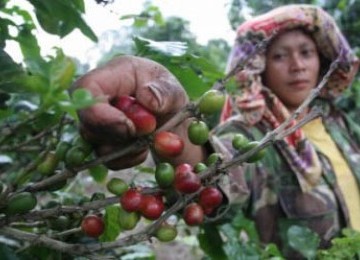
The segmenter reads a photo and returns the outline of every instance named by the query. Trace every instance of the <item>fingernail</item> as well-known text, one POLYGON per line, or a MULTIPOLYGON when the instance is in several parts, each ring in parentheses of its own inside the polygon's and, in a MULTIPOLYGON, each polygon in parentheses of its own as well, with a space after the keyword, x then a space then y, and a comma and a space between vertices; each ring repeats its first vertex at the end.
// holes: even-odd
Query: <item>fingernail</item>
POLYGON ((158 85, 154 83, 150 83, 148 86, 148 87, 152 93, 155 98, 156 102, 157 102, 156 106, 152 106, 154 107, 158 108, 156 109, 162 108, 164 104, 163 103, 163 99, 161 91, 161 89, 158 85))

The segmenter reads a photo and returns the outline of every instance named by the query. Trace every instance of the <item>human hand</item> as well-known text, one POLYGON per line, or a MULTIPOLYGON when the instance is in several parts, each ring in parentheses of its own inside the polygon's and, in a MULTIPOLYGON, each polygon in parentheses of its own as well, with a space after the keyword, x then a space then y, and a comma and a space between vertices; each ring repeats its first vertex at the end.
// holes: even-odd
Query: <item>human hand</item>
MULTIPOLYGON (((107 154, 132 142, 134 138, 138 136, 134 123, 121 111, 113 106, 112 102, 121 96, 133 96, 140 104, 151 112, 156 118, 157 126, 161 125, 182 108, 188 101, 187 95, 178 80, 163 66, 153 61, 147 59, 131 56, 122 56, 111 61, 103 66, 93 70, 81 77, 75 82, 74 87, 87 89, 99 101, 95 105, 78 111, 80 122, 80 130, 83 137, 94 146, 96 153, 101 156, 107 154)), ((149 150, 146 148, 134 154, 131 154, 121 158, 108 162, 107 166, 112 169, 118 169, 130 167, 140 163, 146 159, 149 150)))

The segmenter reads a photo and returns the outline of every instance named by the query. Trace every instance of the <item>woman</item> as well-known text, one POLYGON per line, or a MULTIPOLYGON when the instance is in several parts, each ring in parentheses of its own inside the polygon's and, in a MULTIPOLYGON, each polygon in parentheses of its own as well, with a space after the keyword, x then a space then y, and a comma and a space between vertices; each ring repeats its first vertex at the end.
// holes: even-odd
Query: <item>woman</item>
MULTIPOLYGON (((320 95, 299 117, 305 117, 313 107, 320 107, 323 115, 287 137, 266 148, 267 152, 265 158, 256 164, 245 164, 231 169, 227 177, 221 185, 234 209, 243 208, 246 215, 255 221, 261 240, 265 243, 273 242, 278 244, 288 257, 297 257, 287 243, 286 232, 293 224, 308 227, 320 235, 322 248, 327 246, 330 240, 344 227, 352 227, 360 231, 360 198, 358 184, 360 177, 359 142, 360 136, 351 120, 334 106, 332 101, 349 85, 357 69, 358 61, 331 17, 321 9, 311 5, 288 5, 248 21, 239 27, 236 42, 230 58, 229 69, 236 65, 240 59, 247 57, 256 44, 272 38, 264 51, 257 54, 235 77, 239 86, 239 92, 229 96, 221 117, 222 121, 213 131, 214 135, 210 142, 214 150, 223 154, 226 160, 231 160, 235 153, 231 144, 233 136, 241 131, 251 139, 260 140, 266 132, 273 130, 294 112, 316 86, 333 61, 338 59, 339 66, 332 75, 320 95)), ((89 89, 96 97, 102 97, 101 103, 79 112, 83 135, 94 144, 99 154, 106 153, 135 135, 134 127, 125 116, 111 106, 111 101, 119 95, 132 95, 156 115, 158 120, 168 118, 186 104, 187 99, 179 83, 164 67, 151 61, 134 57, 121 57, 83 76, 74 84, 89 89)), ((205 159, 209 152, 204 147, 194 146, 187 140, 184 152, 173 163, 188 162, 194 164, 205 159)), ((137 154, 115 160, 110 163, 110 168, 124 168, 137 164, 146 158, 147 149, 137 154)), ((186 139, 187 122, 173 130, 186 139)))
POLYGON ((307 5, 291 5, 275 9, 268 13, 250 20, 239 27, 236 41, 230 61, 230 68, 247 55, 248 50, 268 38, 272 39, 263 53, 259 53, 236 77, 238 84, 241 88, 241 94, 230 96, 222 114, 223 123, 216 128, 213 144, 218 151, 231 157, 234 151, 230 144, 234 134, 239 131, 247 133, 250 138, 258 140, 281 123, 302 104, 319 82, 333 60, 339 59, 340 65, 329 79, 321 94, 299 117, 305 117, 313 107, 321 108, 322 117, 312 121, 283 140, 277 141, 267 149, 266 158, 256 165, 242 166, 229 174, 229 185, 225 185, 232 203, 243 206, 246 200, 246 215, 254 219, 262 241, 266 243, 274 242, 281 246, 285 254, 294 257, 286 237, 288 228, 293 225, 298 225, 308 227, 320 235, 322 248, 327 246, 331 238, 337 235, 342 227, 352 227, 360 232, 360 194, 358 184, 360 179, 359 164, 359 133, 352 128, 353 122, 333 105, 333 101, 350 83, 356 72, 359 63, 331 17, 321 9, 307 5))

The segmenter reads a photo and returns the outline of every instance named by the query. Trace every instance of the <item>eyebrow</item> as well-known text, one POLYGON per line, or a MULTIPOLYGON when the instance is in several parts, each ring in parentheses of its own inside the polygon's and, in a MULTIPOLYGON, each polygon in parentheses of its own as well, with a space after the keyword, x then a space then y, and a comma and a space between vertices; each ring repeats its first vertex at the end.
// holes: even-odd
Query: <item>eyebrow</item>
POLYGON ((285 44, 286 45, 281 45, 275 46, 277 47, 271 46, 269 49, 268 47, 269 52, 270 50, 274 50, 285 49, 285 50, 292 49, 293 47, 297 48, 301 48, 308 47, 315 48, 316 50, 316 45, 309 42, 302 42, 300 43, 295 46, 289 46, 285 44))

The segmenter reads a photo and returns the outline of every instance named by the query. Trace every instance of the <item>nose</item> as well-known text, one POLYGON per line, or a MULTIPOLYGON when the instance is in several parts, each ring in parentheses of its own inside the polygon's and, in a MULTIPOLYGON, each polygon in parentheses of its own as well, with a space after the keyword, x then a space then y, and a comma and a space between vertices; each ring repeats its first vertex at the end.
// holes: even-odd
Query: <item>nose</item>
POLYGON ((290 71, 294 71, 295 72, 304 70, 306 68, 304 59, 299 54, 295 53, 292 56, 291 54, 290 67, 290 71))

